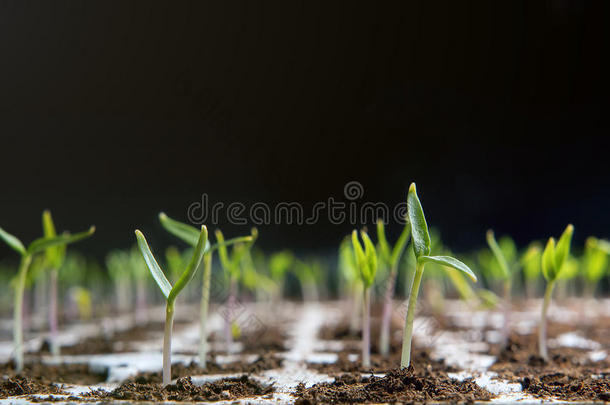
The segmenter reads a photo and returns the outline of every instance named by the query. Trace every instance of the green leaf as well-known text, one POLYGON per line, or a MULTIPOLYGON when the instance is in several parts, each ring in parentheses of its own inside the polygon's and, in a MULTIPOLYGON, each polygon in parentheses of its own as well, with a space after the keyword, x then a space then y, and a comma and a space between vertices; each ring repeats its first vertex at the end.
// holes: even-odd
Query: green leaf
POLYGON ((208 236, 207 227, 202 226, 199 238, 194 250, 191 260, 183 273, 169 293, 168 302, 173 302, 178 295, 193 278, 203 258, 206 248, 208 236))
POLYGON ((165 297, 167 300, 171 291, 172 287, 162 270, 155 259, 145 238, 141 231, 137 230, 135 232, 138 244, 139 247, 145 262, 154 279, 165 297))
POLYGON ((505 257, 496 240, 493 232, 491 229, 487 231, 486 238, 487 242, 495 257, 498 263, 503 274, 503 278, 506 279, 510 277, 510 272, 508 264, 505 257))
POLYGON ((555 260, 555 240, 552 236, 548 241, 543 252, 542 257, 542 271, 544 276, 547 281, 554 281, 557 276, 555 260))
POLYGON ((368 235, 365 231, 361 231, 361 236, 364 242, 365 247, 366 265, 366 269, 365 271, 367 276, 366 283, 369 286, 373 284, 377 269, 377 256, 375 247, 368 235))
POLYGON ((588 237, 585 243, 585 251, 583 259, 584 267, 584 274, 588 282, 593 284, 599 282, 604 275, 604 273, 608 265, 608 253, 604 250, 599 248, 598 240, 593 237, 588 237))
POLYGON ((523 267, 524 275, 526 280, 534 280, 538 278, 540 274, 541 268, 541 263, 542 249, 536 242, 528 247, 526 251, 523 255, 521 259, 521 263, 523 267))
POLYGON ((392 251, 391 258, 390 262, 393 267, 397 267, 401 257, 407 245, 410 235, 411 229, 409 223, 407 223, 404 228, 399 238, 392 251))
POLYGON ((411 183, 408 194, 407 201, 408 220, 411 225, 411 232, 414 252, 416 257, 425 256, 429 255, 431 250, 431 243, 427 224, 421 204, 417 195, 415 183, 411 183))
POLYGON ((467 265, 460 261, 452 257, 448 256, 421 256, 418 260, 419 263, 423 263, 430 262, 453 268, 454 269, 459 270, 463 272, 467 275, 475 282, 477 281, 477 277, 473 272, 467 265))
POLYGON ((188 244, 192 246, 196 246, 198 242, 200 236, 200 232, 194 227, 188 224, 183 223, 175 220, 168 217, 165 213, 161 212, 159 215, 159 219, 162 225, 168 232, 182 240, 188 244))
POLYGON ((34 240, 27 248, 27 253, 31 255, 45 250, 52 247, 70 244, 81 240, 91 236, 95 231, 95 227, 91 226, 89 230, 82 232, 74 234, 70 234, 66 233, 59 236, 51 237, 45 237, 34 240))
MULTIPOLYGON (((61 266, 65 258, 66 249, 66 245, 59 245, 50 247, 45 250, 45 255, 47 262, 48 266, 53 269, 59 269, 61 266)), ((44 210, 42 217, 42 221, 43 233, 46 238, 51 238, 57 236, 54 223, 51 214, 49 210, 44 210)))
POLYGON ((391 250, 386 238, 383 220, 379 219, 377 221, 377 236, 379 248, 379 257, 386 265, 390 265, 391 257, 391 250))
POLYGON ((562 267, 569 255, 571 241, 574 229, 573 225, 569 224, 564 231, 556 245, 555 252, 555 263, 557 272, 561 272, 562 267))
POLYGON ((10 247, 22 255, 22 256, 26 254, 26 250, 24 246, 20 240, 18 238, 11 234, 5 231, 0 227, 0 239, 1 239, 10 247))
POLYGON ((215 232, 217 243, 217 247, 220 259, 221 264, 225 271, 230 271, 231 266, 231 262, 229 259, 227 247, 224 243, 224 236, 221 230, 217 229, 215 232))

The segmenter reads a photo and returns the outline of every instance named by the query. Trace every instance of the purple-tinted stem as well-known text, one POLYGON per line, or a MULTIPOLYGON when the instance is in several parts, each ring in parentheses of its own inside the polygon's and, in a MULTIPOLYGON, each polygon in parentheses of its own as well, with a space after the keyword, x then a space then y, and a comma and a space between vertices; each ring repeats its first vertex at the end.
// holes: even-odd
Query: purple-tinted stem
POLYGON ((382 321, 379 345, 381 354, 385 357, 389 355, 389 344, 390 326, 392 306, 396 276, 397 271, 395 267, 392 267, 387 281, 384 299, 384 304, 382 316, 382 321))
POLYGON ((227 308, 225 320, 225 331, 226 349, 228 355, 232 352, 233 341, 232 328, 233 315, 233 311, 235 307, 235 293, 236 285, 235 280, 231 277, 229 288, 229 294, 227 300, 227 308))
POLYGON ((370 367, 370 288, 365 287, 364 291, 363 310, 363 322, 362 345, 362 361, 363 367, 370 367))
POLYGON ((49 308, 48 317, 50 333, 51 347, 51 354, 54 356, 58 356, 60 351, 58 341, 58 315, 57 300, 58 290, 57 286, 58 274, 58 269, 53 269, 50 273, 50 285, 49 308))

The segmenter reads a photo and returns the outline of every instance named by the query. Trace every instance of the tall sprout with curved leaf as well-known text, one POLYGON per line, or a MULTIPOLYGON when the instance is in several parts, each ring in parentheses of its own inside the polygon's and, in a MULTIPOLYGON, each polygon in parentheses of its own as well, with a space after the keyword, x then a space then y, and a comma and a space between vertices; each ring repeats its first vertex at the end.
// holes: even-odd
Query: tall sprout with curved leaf
POLYGON ((386 283, 386 287, 384 295, 384 299, 381 328, 379 341, 380 353, 385 357, 389 356, 390 330, 390 326, 392 306, 392 302, 394 294, 398 266, 410 236, 410 226, 407 221, 403 230, 396 243, 393 247, 387 242, 383 221, 380 218, 377 222, 378 248, 378 256, 382 264, 390 269, 386 283))
POLYGON ((21 258, 15 287, 14 304, 13 329, 14 342, 15 364, 16 371, 21 371, 23 368, 23 331, 22 327, 23 297, 29 268, 31 264, 33 256, 38 253, 44 252, 48 249, 58 246, 62 246, 79 241, 92 235, 96 228, 92 226, 89 230, 72 235, 67 233, 57 236, 45 236, 35 240, 26 247, 18 238, 11 234, 0 228, 0 238, 9 246, 20 254, 21 258))
MULTIPOLYGON (((207 340, 207 322, 209 305, 212 262, 212 253, 221 245, 227 245, 237 243, 250 241, 253 237, 247 236, 245 237, 240 237, 212 245, 206 240, 206 249, 203 260, 204 265, 203 272, 202 292, 200 306, 200 340, 198 353, 201 367, 206 369, 207 363, 207 353, 208 349, 207 340)), ((159 215, 159 219, 162 225, 168 232, 182 240, 192 247, 196 247, 199 239, 199 232, 195 227, 170 218, 162 211, 159 215)), ((172 258, 172 254, 166 257, 173 267, 178 261, 176 257, 172 258)))
POLYGON ((431 248, 431 243, 427 224, 421 204, 417 195, 415 183, 412 183, 409 189, 407 200, 407 204, 408 220, 411 227, 411 234, 413 249, 416 259, 416 267, 415 274, 410 294, 404 330, 401 363, 401 368, 409 367, 410 363, 412 339, 413 328, 413 324, 417 299, 425 264, 428 263, 436 263, 448 268, 456 269, 463 272, 470 277, 475 282, 477 278, 469 267, 460 261, 450 256, 430 256, 431 248))
POLYGON ((568 258, 574 228, 572 224, 569 224, 564 231, 557 243, 553 237, 549 238, 541 257, 541 261, 542 273, 547 281, 542 308, 539 329, 539 341, 538 343, 540 356, 547 361, 548 353, 546 343, 546 322, 548 308, 556 282, 561 276, 562 271, 568 258))
POLYGON ((362 342, 362 363, 363 367, 370 367, 370 288, 373 284, 377 270, 378 264, 376 249, 366 232, 363 229, 360 234, 364 244, 364 250, 358 238, 358 233, 355 229, 352 233, 352 243, 357 267, 364 287, 363 294, 363 319, 362 342))
POLYGON ((206 226, 202 226, 197 243, 194 250, 193 256, 180 277, 173 286, 167 279, 163 271, 156 261, 144 236, 141 231, 137 230, 135 232, 139 248, 146 264, 166 300, 166 315, 163 346, 163 385, 171 384, 171 343, 173 322, 175 311, 174 305, 176 299, 179 294, 193 278, 203 258, 206 247, 208 235, 206 226))
POLYGON ((494 256, 497 265, 500 271, 499 279, 503 282, 503 321, 502 336, 501 340, 503 345, 507 345, 510 329, 510 312, 512 281, 512 277, 516 270, 516 248, 514 242, 508 237, 503 237, 500 245, 496 240, 494 233, 491 229, 486 232, 486 240, 494 256))

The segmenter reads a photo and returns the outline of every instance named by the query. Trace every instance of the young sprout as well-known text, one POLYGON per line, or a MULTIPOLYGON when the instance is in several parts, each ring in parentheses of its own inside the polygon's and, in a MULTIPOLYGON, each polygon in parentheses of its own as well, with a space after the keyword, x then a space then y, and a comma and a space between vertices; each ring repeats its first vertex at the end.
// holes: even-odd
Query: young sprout
MULTIPOLYGON (((203 260, 204 265, 203 272, 202 294, 200 308, 200 339, 199 350, 200 366, 205 369, 207 365, 207 323, 209 304, 212 263, 212 252, 222 246, 253 240, 251 236, 235 238, 225 242, 224 240, 211 246, 206 240, 206 249, 203 260)), ((194 248, 198 244, 199 231, 193 226, 171 219, 163 212, 159 214, 159 219, 162 225, 168 232, 182 240, 194 248)))
POLYGON ((147 298, 147 281, 149 280, 147 274, 147 267, 136 247, 134 247, 128 251, 129 266, 129 270, 135 281, 136 292, 135 301, 135 321, 136 325, 145 325, 148 321, 147 298))
POLYGON ((298 259, 293 269, 293 273, 299 281, 304 301, 310 302, 314 302, 318 300, 320 295, 318 289, 318 285, 321 279, 323 273, 321 264, 314 260, 303 261, 298 259))
POLYGON ((546 322, 548 308, 556 281, 560 277, 566 261, 569 255, 570 247, 573 231, 573 225, 569 224, 564 231, 557 243, 553 237, 549 238, 541 258, 542 273, 547 281, 542 308, 541 317, 539 327, 539 352, 541 357, 546 360, 548 359, 548 353, 546 343, 546 322))
POLYGON ((110 277, 115 287, 116 301, 116 308, 119 313, 125 313, 132 308, 131 300, 132 288, 132 275, 129 270, 130 263, 129 253, 121 250, 113 250, 108 253, 106 257, 106 266, 110 277))
MULTIPOLYGON (((225 319, 225 337, 227 353, 231 353, 233 341, 233 311, 236 306, 236 299, 238 283, 242 275, 241 266, 242 258, 245 252, 249 247, 241 243, 236 243, 229 254, 224 237, 220 230, 216 230, 216 236, 219 246, 219 255, 222 268, 229 279, 229 294, 227 298, 227 311, 225 319)), ((257 235, 256 227, 254 228, 253 233, 248 243, 253 244, 257 235)))
POLYGON ((408 220, 410 224, 413 249, 416 259, 416 267, 415 274, 410 294, 405 326, 404 330, 401 363, 401 368, 409 367, 410 364, 413 324, 418 293, 426 263, 435 263, 461 271, 468 275, 474 281, 478 280, 469 267, 460 261, 450 256, 430 256, 431 248, 430 238, 428 228, 422 207, 417 195, 415 183, 412 183, 409 189, 407 200, 407 204, 408 220))
POLYGON ((343 279, 341 286, 345 286, 346 292, 350 298, 351 306, 350 325, 349 327, 350 335, 355 335, 359 327, 359 319, 362 297, 362 283, 359 270, 357 266, 354 252, 350 236, 346 236, 339 246, 339 267, 340 273, 343 279))
POLYGON ((15 288, 14 303, 13 330, 15 353, 15 367, 16 371, 22 371, 24 362, 23 345, 22 312, 23 314, 23 297, 29 268, 31 264, 33 256, 38 253, 43 252, 52 247, 65 245, 79 241, 92 235, 96 228, 92 226, 89 230, 72 235, 65 233, 59 236, 45 236, 35 240, 26 248, 18 238, 0 228, 0 238, 9 246, 20 254, 21 258, 15 288))
POLYGON ((282 251, 274 253, 270 256, 269 263, 270 277, 276 282, 278 286, 277 293, 275 299, 281 298, 283 295, 286 275, 289 270, 293 265, 295 260, 294 255, 289 251, 282 251))
POLYGON ((502 344, 506 345, 508 341, 508 337, 510 329, 510 308, 512 281, 512 276, 515 271, 515 267, 516 248, 512 239, 505 237, 501 239, 501 246, 495 239, 494 233, 491 229, 487 231, 486 238, 488 244, 493 254, 500 271, 499 278, 503 283, 503 315, 502 344))
POLYGON ((386 238, 383 221, 380 218, 377 222, 378 248, 378 255, 381 263, 385 266, 389 268, 389 274, 386 283, 386 287, 384 295, 383 311, 379 343, 380 353, 385 357, 389 356, 390 330, 390 325, 393 299, 398 268, 399 263, 410 236, 410 227, 408 223, 405 226, 394 247, 391 247, 386 238))
POLYGON ((608 255, 610 254, 610 250, 607 250, 607 242, 593 237, 590 237, 586 239, 584 253, 582 261, 583 267, 583 273, 585 280, 585 295, 588 297, 593 297, 597 286, 603 277, 605 272, 608 267, 608 255))
POLYGON ((373 284, 377 270, 378 265, 377 260, 377 255, 375 247, 364 229, 360 232, 364 245, 364 250, 360 243, 357 232, 355 229, 352 233, 352 242, 356 264, 360 274, 364 289, 363 294, 363 320, 362 343, 362 363, 363 367, 370 367, 370 288, 373 284))
POLYGON ((154 257, 144 236, 141 231, 137 230, 135 232, 139 247, 145 262, 166 300, 166 316, 163 347, 163 385, 171 384, 171 342, 174 314, 174 306, 175 300, 179 294, 193 278, 203 258, 207 242, 207 228, 203 225, 191 260, 180 277, 173 286, 167 279, 163 271, 158 264, 154 257))
POLYGON ((541 271, 541 262, 542 248, 538 242, 533 242, 526 250, 521 257, 520 262, 523 269, 523 273, 525 282, 526 295, 529 297, 533 297, 536 290, 541 271))

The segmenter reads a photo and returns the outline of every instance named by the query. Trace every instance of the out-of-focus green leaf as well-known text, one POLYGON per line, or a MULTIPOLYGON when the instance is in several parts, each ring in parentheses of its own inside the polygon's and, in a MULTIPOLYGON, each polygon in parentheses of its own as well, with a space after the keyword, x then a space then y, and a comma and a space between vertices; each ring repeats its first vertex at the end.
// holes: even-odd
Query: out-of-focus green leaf
POLYGON ((374 281, 377 269, 377 256, 375 247, 371 240, 366 232, 361 231, 361 236, 364 242, 366 259, 367 264, 366 269, 366 284, 370 286, 374 281))
POLYGON ((148 268, 161 291, 167 300, 168 299, 171 291, 172 287, 162 270, 155 259, 145 238, 141 231, 137 230, 135 232, 138 243, 140 250, 148 268))
POLYGON ((409 223, 407 223, 403 229, 399 238, 393 248, 390 260, 392 266, 397 267, 401 257, 407 245, 410 236, 411 230, 409 223))
POLYGON ((491 229, 487 231, 486 238, 488 244, 493 253, 495 258, 497 261, 502 272, 502 278, 506 279, 510 277, 510 270, 508 264, 504 255, 502 251, 495 238, 493 231, 491 229))
POLYGON ((192 246, 196 246, 198 242, 200 236, 200 232, 194 227, 188 224, 186 224, 170 218, 165 213, 161 212, 159 215, 159 219, 162 225, 168 232, 182 240, 188 244, 192 246))
POLYGON ((408 221, 409 221, 411 228, 411 235, 413 242, 413 247, 416 258, 429 255, 431 250, 431 243, 427 224, 421 204, 417 195, 415 183, 412 183, 409 189, 407 200, 408 221))
POLYGON ((0 227, 0 238, 10 247, 22 255, 26 255, 26 250, 24 246, 20 240, 0 227))
POLYGON ((531 281, 535 280, 539 277, 541 270, 541 263, 542 249, 538 243, 534 243, 529 246, 521 258, 521 264, 523 268, 524 275, 526 280, 531 281))
MULTIPOLYGON (((65 258, 66 248, 66 244, 62 245, 58 245, 50 247, 45 250, 45 255, 48 266, 52 269, 59 269, 61 266, 65 258)), ((44 237, 49 238, 55 237, 57 235, 54 223, 51 214, 49 210, 44 210, 42 217, 42 224, 44 237)))
POLYGON ((63 234, 58 236, 52 237, 45 237, 34 240, 27 248, 27 253, 31 255, 37 253, 41 252, 49 248, 56 247, 56 246, 65 245, 76 242, 91 236, 95 231, 95 227, 91 226, 89 230, 82 232, 74 234, 63 234))
POLYGON ((430 262, 438 264, 458 270, 463 272, 470 277, 473 281, 477 282, 477 277, 473 272, 467 265, 455 258, 448 256, 422 256, 418 258, 418 263, 425 263, 430 262))
POLYGON ((377 234, 379 250, 379 258, 383 263, 383 264, 387 266, 391 265, 390 260, 391 262, 391 250, 386 238, 384 226, 384 223, 382 219, 377 219, 377 234))
POLYGON ((269 262, 270 273, 273 280, 279 281, 284 279, 287 272, 294 263, 294 256, 291 252, 287 251, 280 251, 282 252, 277 252, 271 255, 269 262))
POLYGON ((598 283, 602 278, 608 266, 608 252, 599 248, 599 240, 593 237, 588 237, 585 243, 585 250, 583 258, 584 274, 587 281, 592 284, 598 283))

